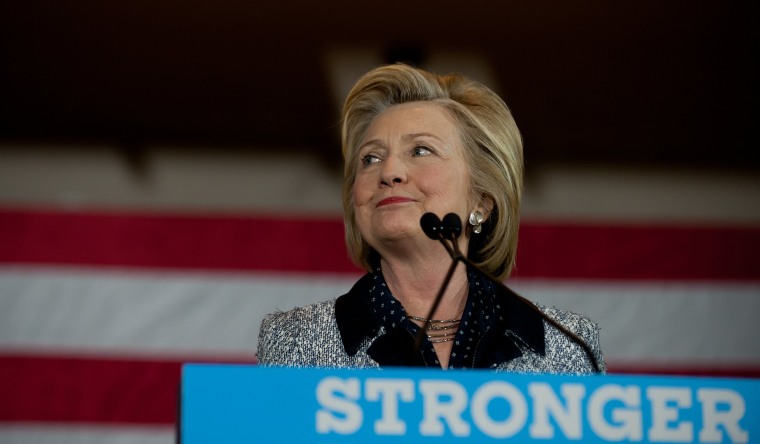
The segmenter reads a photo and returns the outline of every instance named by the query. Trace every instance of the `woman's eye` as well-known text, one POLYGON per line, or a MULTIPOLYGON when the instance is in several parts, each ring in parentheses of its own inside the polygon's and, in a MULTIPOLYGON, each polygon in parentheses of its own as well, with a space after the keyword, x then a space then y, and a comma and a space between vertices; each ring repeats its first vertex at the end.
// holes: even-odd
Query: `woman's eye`
POLYGON ((422 146, 418 146, 414 148, 412 152, 413 156, 422 156, 427 155, 431 153, 431 150, 426 147, 422 146))
POLYGON ((370 154, 366 155, 361 158, 361 162, 363 166, 367 166, 371 164, 375 163, 379 161, 378 157, 377 157, 373 155, 370 154))

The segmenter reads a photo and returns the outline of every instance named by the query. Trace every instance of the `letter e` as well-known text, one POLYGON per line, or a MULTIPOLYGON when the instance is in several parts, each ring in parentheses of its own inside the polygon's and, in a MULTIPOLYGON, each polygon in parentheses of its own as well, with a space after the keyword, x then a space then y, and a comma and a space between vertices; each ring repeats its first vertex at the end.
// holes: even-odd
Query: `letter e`
POLYGON ((679 416, 678 408, 688 408, 692 406, 691 389, 682 387, 650 387, 646 389, 646 396, 649 400, 651 404, 652 425, 649 430, 649 440, 655 442, 693 442, 693 424, 690 422, 678 422, 676 427, 669 427, 669 423, 677 421, 679 416), (674 402, 677 406, 668 405, 669 402, 674 402))

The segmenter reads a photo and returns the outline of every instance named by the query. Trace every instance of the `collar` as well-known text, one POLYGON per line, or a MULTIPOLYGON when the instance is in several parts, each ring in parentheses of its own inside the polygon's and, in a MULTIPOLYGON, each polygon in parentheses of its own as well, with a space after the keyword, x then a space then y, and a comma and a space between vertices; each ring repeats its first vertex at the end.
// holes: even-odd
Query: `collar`
POLYGON ((355 355, 365 338, 374 338, 380 330, 381 324, 379 320, 375 318, 370 302, 367 296, 371 287, 372 275, 368 273, 358 280, 348 293, 338 298, 335 304, 335 311, 336 319, 345 351, 350 356, 355 355))
MULTIPOLYGON (((544 328, 543 318, 537 312, 526 305, 531 303, 507 288, 496 284, 495 289, 497 308, 504 320, 481 339, 477 349, 474 367, 487 367, 509 361, 522 355, 521 348, 526 347, 541 355, 545 355, 544 328)), ((382 324, 375 317, 368 297, 372 282, 371 274, 366 274, 356 282, 350 291, 336 300, 335 307, 336 319, 345 351, 350 356, 355 356, 364 340, 375 338, 380 330, 382 324)), ((385 333, 374 341, 367 353, 381 365, 417 365, 424 364, 419 357, 400 351, 408 349, 414 338, 397 328, 385 333)), ((482 277, 487 280, 480 272, 474 271, 482 277)))
POLYGON ((506 326, 505 333, 515 337, 528 347, 541 356, 545 356, 545 333, 544 320, 533 303, 519 295, 506 286, 497 286, 496 291, 497 297, 506 321, 506 326))

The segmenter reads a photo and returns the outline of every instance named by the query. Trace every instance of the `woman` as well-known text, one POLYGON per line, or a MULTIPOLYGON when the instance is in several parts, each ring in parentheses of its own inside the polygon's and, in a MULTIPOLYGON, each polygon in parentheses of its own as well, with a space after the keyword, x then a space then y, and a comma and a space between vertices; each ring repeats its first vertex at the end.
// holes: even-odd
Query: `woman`
POLYGON ((264 365, 355 367, 426 366, 445 368, 484 368, 528 372, 589 373, 598 365, 605 371, 598 345, 598 327, 583 316, 530 304, 485 276, 507 279, 515 261, 522 182, 522 144, 520 134, 506 105, 495 93, 478 83, 458 75, 441 77, 403 64, 375 68, 357 82, 343 105, 342 146, 345 164, 343 202, 347 246, 352 259, 369 271, 347 294, 333 300, 267 316, 262 323, 257 359, 264 365), (420 226, 421 216, 429 211, 440 216, 453 212, 468 224, 457 244, 485 274, 472 267, 457 267, 437 309, 426 319, 452 260, 444 247, 426 236, 420 226), (428 325, 421 347, 415 348, 413 339, 423 325, 428 325))

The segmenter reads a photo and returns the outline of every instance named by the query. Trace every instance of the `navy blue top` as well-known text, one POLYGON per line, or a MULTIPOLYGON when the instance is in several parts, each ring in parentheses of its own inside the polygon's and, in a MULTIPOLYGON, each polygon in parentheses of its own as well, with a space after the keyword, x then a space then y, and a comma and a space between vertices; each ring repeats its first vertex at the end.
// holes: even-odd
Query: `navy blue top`
MULTIPOLYGON (((457 333, 454 339, 449 360, 449 368, 469 368, 473 366, 473 358, 480 339, 492 328, 496 327, 497 323, 502 321, 501 308, 498 303, 494 289, 494 284, 478 273, 468 270, 467 275, 469 284, 467 300, 457 333)), ((395 298, 385 282, 381 269, 379 267, 371 274, 370 297, 370 305, 378 321, 389 331, 401 326, 416 337, 420 327, 409 319, 405 310, 399 301, 395 298)), ((432 343, 425 334, 421 347, 422 359, 427 367, 441 367, 432 343)), ((414 315, 424 317, 427 313, 414 315)))

